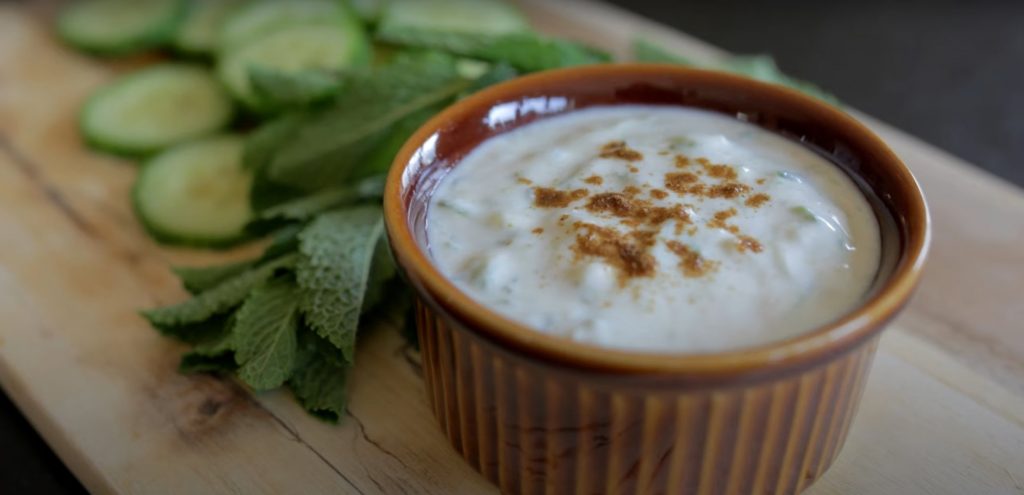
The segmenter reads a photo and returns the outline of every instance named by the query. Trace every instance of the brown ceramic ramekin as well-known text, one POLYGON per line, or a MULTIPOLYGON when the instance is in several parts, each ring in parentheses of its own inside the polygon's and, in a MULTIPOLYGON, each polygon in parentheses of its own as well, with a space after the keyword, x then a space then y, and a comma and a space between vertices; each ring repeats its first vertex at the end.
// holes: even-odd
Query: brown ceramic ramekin
POLYGON ((420 129, 398 154, 387 183, 384 200, 387 231, 399 266, 419 296, 417 319, 429 399, 447 437, 465 459, 508 494, 712 494, 799 493, 830 466, 844 443, 882 330, 906 303, 918 281, 929 240, 929 219, 922 193, 910 172, 879 138, 843 112, 796 92, 734 76, 661 65, 607 65, 547 72, 501 84, 453 105, 420 129), (431 263, 425 226, 428 199, 441 179, 465 154, 487 138, 542 118, 591 106, 635 103, 697 107, 730 115, 806 143, 844 169, 872 201, 882 229, 883 259, 875 282, 859 308, 828 325, 779 343, 713 354, 652 354, 606 349, 540 333, 488 310, 455 287, 431 263))

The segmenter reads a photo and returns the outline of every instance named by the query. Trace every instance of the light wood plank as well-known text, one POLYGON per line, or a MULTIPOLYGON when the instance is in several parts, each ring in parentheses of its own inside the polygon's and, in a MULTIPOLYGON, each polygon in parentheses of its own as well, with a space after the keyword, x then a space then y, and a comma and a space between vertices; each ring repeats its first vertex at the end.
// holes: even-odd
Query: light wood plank
MULTIPOLYGON (((167 268, 167 263, 197 263, 253 253, 256 246, 225 255, 157 248, 132 219, 127 195, 135 170, 123 161, 85 151, 78 140, 74 115, 82 99, 121 69, 64 50, 22 5, 0 4, 0 320, 0 383, 84 484, 97 493, 412 493, 445 494, 496 492, 448 447, 427 406, 415 355, 392 330, 379 329, 363 337, 353 378, 350 416, 337 428, 312 420, 283 392, 253 397, 230 381, 178 375, 174 370, 180 347, 157 335, 135 314, 135 309, 185 297, 167 268)), ((1023 493, 1024 421, 1021 310, 1012 297, 1023 279, 1021 251, 1010 249, 1023 240, 1024 198, 1017 190, 895 130, 869 120, 915 170, 930 196, 937 227, 934 259, 918 300, 883 342, 850 440, 837 464, 809 494, 1023 493)), ((625 44, 637 33, 696 58, 718 56, 717 50, 611 7, 529 1, 530 13, 542 27, 625 52, 625 44)))

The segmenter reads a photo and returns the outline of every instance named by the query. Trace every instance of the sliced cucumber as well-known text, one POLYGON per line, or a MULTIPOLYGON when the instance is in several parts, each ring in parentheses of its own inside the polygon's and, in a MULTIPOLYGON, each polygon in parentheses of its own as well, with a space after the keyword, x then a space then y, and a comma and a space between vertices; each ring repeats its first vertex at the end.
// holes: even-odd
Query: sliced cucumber
POLYGON ((242 44, 261 37, 270 32, 288 26, 320 24, 343 24, 354 21, 351 16, 341 4, 333 0, 262 0, 248 5, 234 12, 224 21, 219 34, 219 47, 222 52, 232 50, 242 44))
POLYGON ((220 57, 218 71, 221 79, 234 96, 250 108, 259 111, 270 111, 274 106, 261 101, 253 92, 250 76, 253 68, 289 74, 296 74, 311 70, 334 71, 352 67, 368 65, 371 57, 371 46, 360 26, 353 23, 343 24, 319 24, 290 26, 277 29, 227 52, 220 57))
POLYGON ((385 7, 377 32, 379 38, 384 40, 401 39, 406 32, 427 31, 460 34, 499 35, 530 31, 529 23, 523 14, 515 7, 499 0, 393 0, 385 7))
POLYGON ((134 155, 147 154, 181 142, 202 136, 223 128, 230 120, 232 113, 231 99, 214 76, 207 70, 197 66, 181 64, 162 64, 133 73, 99 90, 83 108, 80 121, 83 134, 92 145, 113 152, 134 155))
POLYGON ((106 55, 118 55, 140 51, 167 43, 173 35, 187 8, 185 0, 85 0, 72 3, 60 13, 57 23, 59 35, 70 44, 84 50, 106 55))
POLYGON ((173 41, 176 48, 182 52, 190 54, 203 55, 212 54, 216 49, 221 26, 226 18, 235 10, 244 4, 246 0, 192 0, 189 4, 188 14, 178 28, 173 41))
POLYGON ((151 235, 160 242, 198 246, 225 246, 245 238, 244 227, 252 216, 249 197, 253 177, 241 164, 244 141, 240 136, 220 135, 201 139, 176 146, 158 155, 143 165, 134 187, 133 197, 136 214, 151 235))

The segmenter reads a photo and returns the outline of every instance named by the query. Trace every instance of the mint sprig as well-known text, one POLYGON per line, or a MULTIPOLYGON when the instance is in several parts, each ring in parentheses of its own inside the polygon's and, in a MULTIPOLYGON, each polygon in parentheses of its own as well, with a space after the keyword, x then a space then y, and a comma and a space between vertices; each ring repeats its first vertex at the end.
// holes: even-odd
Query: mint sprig
POLYGON ((297 278, 301 291, 301 308, 307 322, 316 333, 341 350, 346 360, 350 362, 354 360, 356 334, 367 288, 375 249, 383 231, 380 208, 373 206, 332 212, 319 216, 300 235, 300 259, 297 269, 297 278))

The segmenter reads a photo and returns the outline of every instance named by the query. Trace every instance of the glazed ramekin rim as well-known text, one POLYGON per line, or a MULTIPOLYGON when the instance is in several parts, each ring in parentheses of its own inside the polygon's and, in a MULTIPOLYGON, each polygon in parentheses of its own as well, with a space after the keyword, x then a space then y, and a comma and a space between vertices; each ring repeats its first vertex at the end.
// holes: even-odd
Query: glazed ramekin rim
POLYGON ((909 169, 875 133, 845 112, 791 89, 728 74, 666 64, 620 63, 587 66, 540 72, 495 85, 453 104, 421 126, 402 147, 389 171, 384 192, 384 218, 393 253, 400 268, 423 284, 421 297, 437 303, 469 329, 509 349, 545 361, 575 367, 629 373, 733 374, 800 364, 843 351, 879 332, 906 303, 918 285, 931 239, 930 214, 919 184, 909 169), (746 85, 779 100, 798 100, 798 104, 814 106, 869 142, 903 177, 911 203, 907 212, 889 212, 897 217, 901 214, 919 217, 908 221, 907 242, 901 247, 899 263, 883 285, 857 307, 835 321, 789 338, 760 345, 709 353, 663 353, 620 349, 595 345, 545 333, 506 317, 478 302, 451 283, 430 260, 430 254, 416 241, 402 197, 405 174, 414 154, 428 138, 474 108, 523 96, 532 87, 556 80, 585 78, 590 81, 607 75, 628 73, 640 75, 716 78, 734 84, 746 85))

